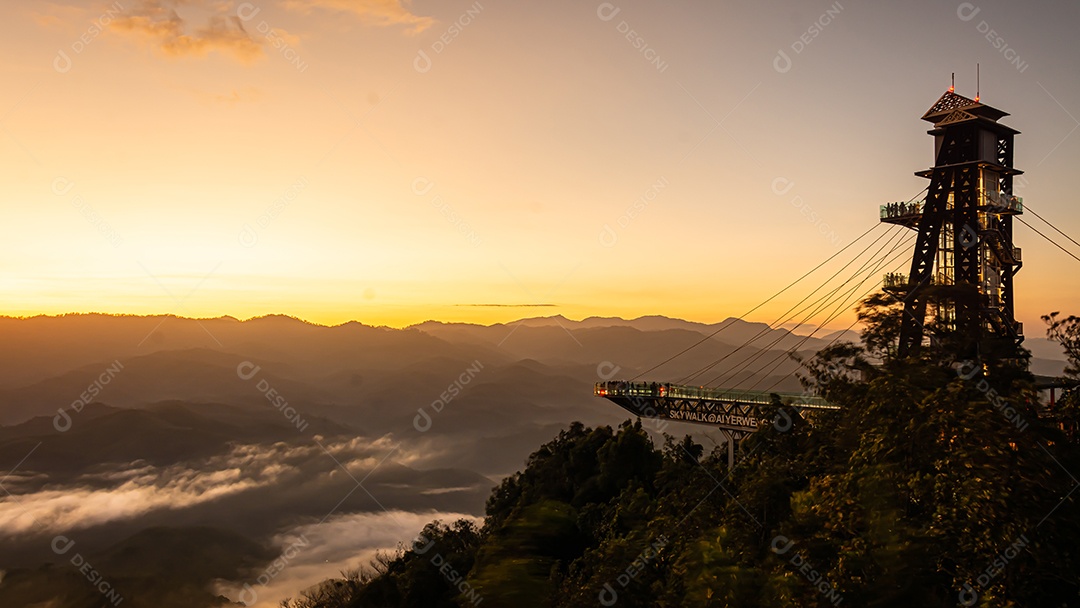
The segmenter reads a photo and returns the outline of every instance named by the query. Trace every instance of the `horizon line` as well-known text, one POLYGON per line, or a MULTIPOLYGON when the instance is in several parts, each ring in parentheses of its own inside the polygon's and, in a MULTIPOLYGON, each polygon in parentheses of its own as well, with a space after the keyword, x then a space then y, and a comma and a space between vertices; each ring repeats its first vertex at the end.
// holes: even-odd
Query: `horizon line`
MULTIPOLYGON (((353 319, 336 324, 319 323, 297 316, 284 313, 270 313, 241 318, 226 314, 212 317, 186 316, 173 313, 156 313, 148 314, 89 311, 90 312, 42 313, 30 315, 0 314, 0 320, 60 319, 66 317, 88 317, 143 318, 148 319, 161 317, 195 321, 214 321, 229 320, 241 323, 275 318, 286 319, 318 327, 332 328, 355 324, 373 328, 381 328, 403 330, 430 323, 436 323, 448 325, 471 325, 483 327, 491 327, 501 325, 508 326, 531 320, 561 319, 574 323, 581 323, 590 319, 601 319, 630 323, 645 319, 658 318, 708 326, 724 324, 733 319, 746 323, 766 325, 772 330, 783 330, 795 334, 790 327, 777 326, 761 321, 756 321, 730 316, 721 321, 709 323, 660 314, 643 315, 632 318, 592 315, 574 319, 560 313, 555 315, 527 317, 508 321, 485 324, 462 321, 444 321, 436 319, 430 319, 398 327, 387 325, 376 325, 353 319)), ((550 306, 557 307, 557 305, 528 305, 478 304, 470 305, 462 304, 458 306, 515 307, 550 306)), ((830 328, 807 324, 807 327, 829 332, 850 331, 850 328, 830 328)))

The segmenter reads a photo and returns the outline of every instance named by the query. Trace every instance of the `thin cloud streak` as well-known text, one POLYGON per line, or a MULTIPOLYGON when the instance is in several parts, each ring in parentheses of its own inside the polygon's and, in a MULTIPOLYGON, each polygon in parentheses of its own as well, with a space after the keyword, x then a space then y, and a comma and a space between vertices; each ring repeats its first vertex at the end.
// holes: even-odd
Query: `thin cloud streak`
POLYGON ((507 304, 485 303, 476 303, 474 304, 454 304, 455 307, 483 307, 506 308, 523 308, 546 307, 558 307, 558 305, 549 303, 523 304, 507 304))
POLYGON ((144 0, 136 8, 112 22, 110 26, 115 31, 143 36, 155 50, 172 57, 189 56, 205 56, 212 51, 221 51, 229 54, 243 63, 250 63, 263 56, 262 45, 248 33, 234 11, 212 15, 206 24, 189 33, 187 23, 176 10, 178 6, 185 4, 184 0, 144 0))
POLYGON ((313 7, 325 10, 353 13, 363 24, 382 27, 399 26, 406 26, 406 32, 410 34, 418 34, 435 24, 434 18, 415 14, 409 9, 409 0, 287 0, 283 3, 286 8, 304 13, 310 12, 313 7))

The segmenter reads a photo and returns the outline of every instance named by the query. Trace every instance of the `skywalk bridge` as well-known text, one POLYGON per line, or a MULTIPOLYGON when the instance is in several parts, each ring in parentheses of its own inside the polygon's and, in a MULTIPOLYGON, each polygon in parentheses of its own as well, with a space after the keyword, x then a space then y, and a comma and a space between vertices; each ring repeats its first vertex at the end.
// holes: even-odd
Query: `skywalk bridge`
POLYGON ((596 383, 593 394, 607 399, 638 417, 704 424, 717 428, 725 435, 729 449, 729 465, 734 465, 734 444, 750 433, 770 424, 790 425, 790 419, 784 421, 773 395, 779 396, 781 407, 798 411, 809 410, 825 411, 841 409, 821 398, 804 394, 722 389, 650 382, 608 381, 596 383))

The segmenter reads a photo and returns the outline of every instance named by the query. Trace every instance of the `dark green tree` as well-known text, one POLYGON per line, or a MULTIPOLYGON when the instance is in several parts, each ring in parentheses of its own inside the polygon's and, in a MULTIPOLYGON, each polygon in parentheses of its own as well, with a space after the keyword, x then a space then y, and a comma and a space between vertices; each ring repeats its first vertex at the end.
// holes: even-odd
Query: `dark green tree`
MULTIPOLYGON (((885 293, 866 299, 858 312, 866 327, 861 344, 836 344, 805 360, 804 385, 841 409, 803 413, 774 398, 778 419, 743 440, 736 466, 729 470, 722 446, 708 453, 690 437, 667 437, 659 450, 639 421, 592 429, 575 422, 531 455, 524 470, 503 480, 488 499, 484 527, 428 525, 423 534, 488 606, 582 607, 617 601, 618 606, 765 608, 847 606, 879 607, 1026 606, 1080 606, 1080 511, 1076 503, 1080 454, 1065 422, 1077 422, 1075 393, 1050 413, 1040 405, 1024 351, 1009 344, 981 342, 942 324, 930 324, 931 343, 905 359, 897 356, 900 302, 885 293)), ((326 588, 326 601, 295 606, 468 606, 469 599, 430 563, 430 553, 404 548, 395 555, 383 556, 370 568, 326 588), (332 603, 343 596, 353 603, 332 603)), ((1050 336, 1065 345, 1074 377, 1080 369, 1080 320, 1049 315, 1050 336)))

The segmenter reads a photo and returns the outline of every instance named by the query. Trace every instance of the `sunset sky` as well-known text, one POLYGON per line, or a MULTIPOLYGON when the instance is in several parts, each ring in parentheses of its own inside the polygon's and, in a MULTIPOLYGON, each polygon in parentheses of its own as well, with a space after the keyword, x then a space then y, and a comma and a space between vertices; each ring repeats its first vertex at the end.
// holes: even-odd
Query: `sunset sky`
MULTIPOLYGON (((715 2, 435 0, 149 0, 5 2, 0 23, 0 162, 3 166, 3 221, 0 226, 0 315, 90 312, 250 317, 278 312, 329 325, 349 321, 400 326, 431 319, 490 323, 541 315, 634 317, 653 313, 711 323, 743 313, 877 223, 879 204, 911 198, 928 184, 912 174, 933 164, 929 124, 918 119, 956 78, 957 92, 974 98, 980 62, 982 101, 1013 114, 1002 121, 1018 130, 1016 165, 1027 173, 1017 190, 1029 207, 1080 241, 1080 201, 1074 180, 1080 163, 1079 4, 1050 2, 715 2)), ((1056 309, 1080 315, 1078 263, 1021 224, 1015 237, 1026 262, 1017 279, 1018 316, 1029 336, 1042 335, 1038 316, 1056 309)), ((793 302, 787 299, 761 309, 749 318, 769 322, 793 302)), ((1034 217, 1024 220, 1069 245, 1034 217)))

